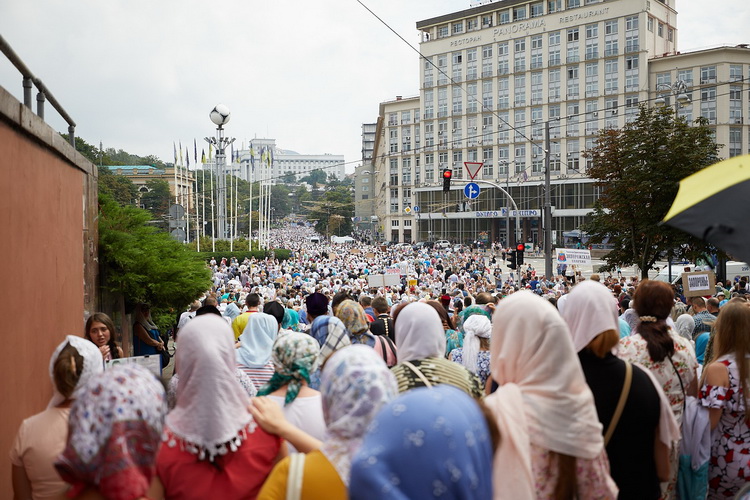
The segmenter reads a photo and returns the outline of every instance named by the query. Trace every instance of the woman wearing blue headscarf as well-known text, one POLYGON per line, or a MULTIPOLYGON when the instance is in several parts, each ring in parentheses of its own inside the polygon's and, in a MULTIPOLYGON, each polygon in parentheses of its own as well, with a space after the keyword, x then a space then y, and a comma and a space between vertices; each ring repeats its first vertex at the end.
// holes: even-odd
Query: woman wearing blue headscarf
POLYGON ((478 404, 462 391, 451 386, 440 385, 432 388, 417 388, 404 393, 382 409, 375 419, 352 463, 349 496, 353 500, 363 500, 387 498, 416 498, 492 499, 492 463, 494 448, 489 426, 478 404))
POLYGON ((240 345, 236 353, 238 368, 245 372, 256 387, 262 387, 271 379, 275 370, 271 358, 271 351, 279 329, 279 325, 275 318, 269 314, 257 312, 249 316, 248 323, 239 339, 240 345))

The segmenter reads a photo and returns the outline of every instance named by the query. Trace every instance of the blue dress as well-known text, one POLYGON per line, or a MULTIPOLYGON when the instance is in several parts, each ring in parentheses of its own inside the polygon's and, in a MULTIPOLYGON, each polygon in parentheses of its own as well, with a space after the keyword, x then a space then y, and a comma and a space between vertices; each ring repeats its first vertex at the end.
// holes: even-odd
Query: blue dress
MULTIPOLYGON (((160 353, 155 346, 151 346, 142 341, 139 336, 135 332, 135 328, 138 323, 134 324, 133 341, 133 346, 134 356, 159 355, 160 353)), ((158 329, 149 329, 151 330, 146 330, 149 336, 156 341, 161 341, 158 329)), ((160 355, 160 368, 163 368, 160 355)), ((142 328, 146 328, 141 325, 142 328)))

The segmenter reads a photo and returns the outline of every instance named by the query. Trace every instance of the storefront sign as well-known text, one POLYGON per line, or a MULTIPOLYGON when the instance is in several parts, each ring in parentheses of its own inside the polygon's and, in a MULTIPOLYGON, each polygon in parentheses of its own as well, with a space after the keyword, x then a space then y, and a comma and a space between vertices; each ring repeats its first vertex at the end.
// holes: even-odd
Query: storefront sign
POLYGON ((558 264, 577 265, 591 266, 591 252, 587 249, 574 249, 556 248, 556 260, 558 264))

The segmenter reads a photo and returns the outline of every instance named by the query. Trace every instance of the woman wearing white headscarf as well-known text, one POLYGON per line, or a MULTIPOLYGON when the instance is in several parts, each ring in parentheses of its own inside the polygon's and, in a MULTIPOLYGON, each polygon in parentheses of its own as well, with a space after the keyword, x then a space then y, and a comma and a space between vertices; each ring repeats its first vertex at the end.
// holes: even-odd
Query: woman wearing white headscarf
POLYGON ((456 386, 471 396, 480 399, 483 394, 482 386, 477 376, 461 365, 444 358, 446 339, 441 319, 435 309, 428 304, 417 302, 401 306, 394 313, 394 326, 397 348, 398 364, 392 368, 398 382, 399 392, 404 392, 415 387, 430 386, 444 383, 456 386))
POLYGON ((576 498, 585 499, 616 498, 618 489, 609 474, 609 467, 602 437, 602 427, 597 416, 593 397, 577 359, 567 326, 555 308, 550 303, 528 291, 520 291, 500 301, 494 314, 490 352, 492 377, 500 385, 496 392, 485 398, 485 402, 495 415, 502 439, 494 459, 494 499, 576 498))
POLYGON ((449 359, 464 366, 470 371, 479 377, 482 387, 485 387, 486 382, 490 375, 490 356, 489 349, 491 332, 492 328, 490 320, 486 317, 482 315, 475 314, 468 317, 463 324, 464 336, 463 343, 463 347, 452 350, 450 354, 449 359))
POLYGON ((672 442, 679 439, 680 431, 672 413, 670 405, 661 388, 647 369, 631 365, 630 385, 625 389, 627 364, 612 354, 612 348, 616 346, 619 338, 616 305, 611 299, 611 293, 603 284, 588 280, 578 285, 571 291, 563 317, 567 323, 588 384, 594 395, 598 416, 606 436, 610 433, 610 439, 605 444, 610 462, 612 476, 620 489, 619 499, 658 499, 661 495, 659 482, 670 478, 669 452, 672 442), (622 392, 627 390, 620 418, 613 422, 622 392))
POLYGON ((685 313, 678 316, 675 322, 675 329, 679 335, 689 341, 693 341, 693 331, 695 327, 695 322, 693 316, 685 313))
POLYGON ((238 367, 247 374, 250 379, 257 388, 264 386, 274 374, 274 366, 271 360, 272 348, 278 333, 279 325, 274 317, 265 313, 257 312, 249 315, 248 322, 239 338, 240 346, 235 353, 238 367))
POLYGON ((195 499, 212 498, 254 498, 257 494, 276 460, 286 452, 280 439, 267 433, 260 428, 247 410, 249 398, 236 379, 233 339, 232 332, 226 321, 210 313, 191 320, 180 333, 180 346, 175 357, 180 373, 176 407, 167 415, 164 442, 157 461, 157 472, 167 498, 195 499))
POLYGON ((21 425, 10 453, 14 494, 16 498, 32 498, 36 499, 57 498, 65 491, 66 485, 56 472, 53 462, 65 447, 68 431, 68 421, 71 404, 87 381, 99 375, 103 370, 102 356, 97 346, 88 340, 77 336, 68 336, 55 350, 50 358, 49 373, 53 386, 53 395, 46 410, 24 420, 21 425))

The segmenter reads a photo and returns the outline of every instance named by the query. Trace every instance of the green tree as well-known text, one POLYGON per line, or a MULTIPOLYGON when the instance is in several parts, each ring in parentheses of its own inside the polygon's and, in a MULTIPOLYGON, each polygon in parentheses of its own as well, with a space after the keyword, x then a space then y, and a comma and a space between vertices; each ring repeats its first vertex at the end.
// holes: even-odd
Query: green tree
POLYGON ((146 186, 149 192, 144 192, 141 196, 141 205, 152 213, 155 219, 162 220, 167 216, 170 205, 172 201, 172 197, 169 185, 167 181, 162 179, 152 179, 146 182, 146 186))
POLYGON ((308 219, 317 221, 315 227, 318 232, 329 236, 334 234, 341 236, 350 234, 352 230, 352 224, 351 220, 354 214, 354 206, 350 190, 345 187, 339 187, 326 191, 319 201, 304 202, 310 209, 308 219))
POLYGON ((128 178, 122 175, 118 175, 112 172, 109 168, 103 166, 98 168, 98 181, 99 193, 105 193, 111 195, 116 201, 122 205, 130 205, 134 204, 138 197, 138 190, 134 183, 128 178))
POLYGON ((102 287, 110 292, 123 296, 129 304, 144 302, 150 303, 153 307, 183 307, 196 298, 211 286, 210 273, 204 262, 182 244, 148 224, 151 217, 147 211, 129 206, 120 206, 109 194, 103 193, 99 199, 99 255, 102 287))
POLYGON ((605 258, 609 267, 636 264, 640 269, 645 278, 657 260, 666 256, 687 257, 713 250, 697 239, 660 223, 670 208, 678 189, 678 181, 717 161, 718 148, 705 119, 698 119, 693 127, 683 119, 675 117, 671 108, 651 108, 642 106, 637 118, 620 129, 606 129, 601 131, 594 147, 584 154, 593 161, 588 173, 594 180, 601 193, 590 219, 582 228, 590 234, 593 244, 607 240, 615 247, 605 258))
POLYGON ((327 176, 326 172, 320 169, 316 169, 312 171, 311 170, 310 174, 302 178, 301 181, 309 184, 313 187, 317 185, 325 185, 327 181, 327 176))
POLYGON ((296 183, 296 175, 291 171, 286 171, 282 177, 281 178, 281 182, 282 182, 286 184, 292 184, 296 183))
POLYGON ((290 191, 288 187, 284 185, 278 184, 271 187, 271 206, 274 210, 274 219, 280 219, 287 216, 291 212, 290 199, 290 191))

